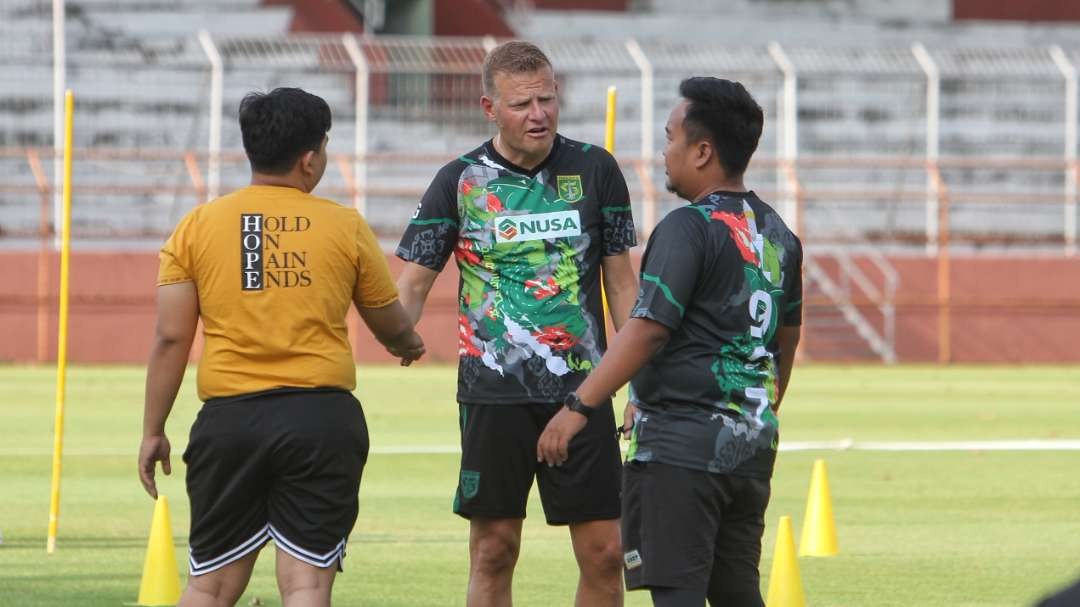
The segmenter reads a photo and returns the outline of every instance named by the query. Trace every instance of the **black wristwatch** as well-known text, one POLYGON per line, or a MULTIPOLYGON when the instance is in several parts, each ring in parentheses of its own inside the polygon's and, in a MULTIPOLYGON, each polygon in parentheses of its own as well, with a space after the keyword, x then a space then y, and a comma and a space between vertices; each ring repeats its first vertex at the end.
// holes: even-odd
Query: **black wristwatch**
POLYGON ((592 415, 594 408, 588 406, 583 403, 576 393, 572 392, 565 397, 563 404, 566 408, 582 415, 587 419, 592 415))

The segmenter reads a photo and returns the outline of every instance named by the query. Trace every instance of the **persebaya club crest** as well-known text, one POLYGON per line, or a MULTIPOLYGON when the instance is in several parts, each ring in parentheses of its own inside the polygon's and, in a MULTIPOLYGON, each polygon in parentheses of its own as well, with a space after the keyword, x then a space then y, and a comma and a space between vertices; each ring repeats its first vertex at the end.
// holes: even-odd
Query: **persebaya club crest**
POLYGON ((470 499, 476 496, 479 488, 480 477, 480 473, 476 471, 466 470, 462 469, 460 475, 460 489, 462 497, 466 500, 470 499))
POLYGON ((573 203, 582 199, 583 195, 583 188, 580 175, 571 175, 569 176, 561 175, 557 177, 557 183, 558 193, 561 199, 569 203, 573 203))

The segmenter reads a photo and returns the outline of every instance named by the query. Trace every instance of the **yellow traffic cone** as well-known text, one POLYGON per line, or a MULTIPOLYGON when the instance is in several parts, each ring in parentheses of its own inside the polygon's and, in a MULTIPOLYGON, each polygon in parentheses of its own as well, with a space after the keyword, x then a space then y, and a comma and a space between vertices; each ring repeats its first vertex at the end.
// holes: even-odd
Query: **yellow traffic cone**
POLYGON ((838 543, 826 466, 824 460, 818 459, 814 464, 799 548, 799 556, 815 556, 822 557, 838 555, 838 543))
POLYGON ((798 564, 795 551, 793 528, 790 516, 781 516, 779 523, 766 602, 766 607, 805 607, 805 598, 798 564))
POLYGON ((180 581, 173 540, 167 499, 160 495, 156 501, 137 604, 143 606, 175 606, 181 597, 180 581))

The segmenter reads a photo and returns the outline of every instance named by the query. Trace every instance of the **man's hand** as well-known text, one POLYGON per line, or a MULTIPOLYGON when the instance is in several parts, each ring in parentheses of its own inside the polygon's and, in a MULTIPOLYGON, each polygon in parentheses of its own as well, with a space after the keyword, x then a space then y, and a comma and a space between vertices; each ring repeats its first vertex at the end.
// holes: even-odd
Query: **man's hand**
POLYGON ((412 336, 412 341, 404 347, 399 347, 387 346, 387 351, 393 356, 401 359, 400 366, 410 366, 411 363, 419 359, 426 353, 426 349, 421 337, 414 332, 412 336))
POLYGON ((144 488, 151 497, 156 499, 158 495, 155 479, 156 462, 160 461, 162 465, 162 470, 165 475, 171 475, 170 453, 171 447, 166 435, 144 436, 140 447, 138 459, 138 472, 140 480, 144 488))
POLYGON ((623 438, 629 440, 631 436, 633 427, 635 423, 638 412, 638 410, 633 401, 628 400, 624 410, 624 423, 621 429, 622 431, 623 438))
POLYGON ((582 414, 570 411, 564 407, 550 420, 538 441, 537 450, 538 462, 546 462, 550 465, 560 465, 568 459, 568 445, 571 439, 585 427, 587 420, 582 414))
POLYGON ((399 301, 395 301, 385 306, 377 308, 357 307, 361 318, 376 338, 392 356, 400 358, 402 366, 407 366, 422 356, 425 350, 422 338, 414 331, 414 323, 409 317, 405 309, 399 301))

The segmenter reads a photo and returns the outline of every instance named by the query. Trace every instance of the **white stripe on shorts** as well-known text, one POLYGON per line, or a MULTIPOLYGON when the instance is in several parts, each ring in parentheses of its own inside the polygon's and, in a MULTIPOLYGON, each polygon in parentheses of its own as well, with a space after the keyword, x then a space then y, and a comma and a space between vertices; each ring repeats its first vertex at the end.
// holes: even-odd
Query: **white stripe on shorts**
POLYGON ((323 568, 331 566, 335 560, 340 561, 344 556, 344 550, 346 542, 344 538, 332 549, 324 555, 320 555, 304 549, 289 540, 280 533, 273 525, 268 525, 270 535, 274 540, 277 546, 295 558, 317 567, 323 568))
POLYGON ((250 538, 224 554, 201 563, 197 562, 189 547, 189 558, 190 574, 195 577, 214 571, 240 559, 263 546, 270 538, 270 525, 267 524, 250 538))

